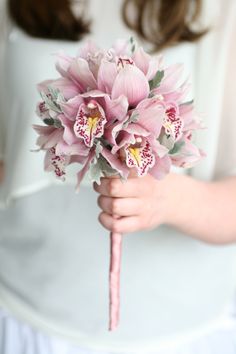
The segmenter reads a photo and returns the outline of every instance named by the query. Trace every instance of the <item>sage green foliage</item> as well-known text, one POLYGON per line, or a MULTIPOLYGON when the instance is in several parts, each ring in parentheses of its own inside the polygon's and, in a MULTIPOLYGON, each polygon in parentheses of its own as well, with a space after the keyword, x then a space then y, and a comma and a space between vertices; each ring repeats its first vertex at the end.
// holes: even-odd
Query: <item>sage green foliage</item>
POLYGON ((136 112, 134 113, 132 113, 130 117, 125 121, 122 127, 122 129, 123 129, 127 128, 130 123, 134 123, 138 122, 139 116, 140 115, 136 112))
POLYGON ((54 124, 54 119, 52 118, 46 118, 43 120, 46 125, 53 126, 54 124))
POLYGON ((174 154, 178 153, 185 144, 183 141, 179 141, 181 142, 177 142, 173 145, 175 146, 169 151, 169 154, 173 155, 174 154))
POLYGON ((136 48, 134 38, 132 37, 130 37, 131 48, 131 52, 134 53, 136 48))
POLYGON ((149 81, 149 85, 151 91, 152 90, 155 88, 159 87, 160 84, 164 76, 164 70, 160 71, 158 70, 156 74, 153 79, 149 81))
POLYGON ((54 126, 56 128, 61 128, 62 126, 61 122, 59 121, 61 120, 50 118, 46 118, 43 120, 46 125, 50 126, 54 126))
POLYGON ((159 141, 161 145, 165 146, 170 152, 171 148, 172 150, 175 144, 175 141, 171 135, 166 135, 163 130, 161 134, 157 140, 159 141))
POLYGON ((54 87, 48 86, 48 91, 50 95, 49 98, 44 92, 40 92, 42 99, 45 103, 46 108, 53 111, 58 113, 62 113, 62 111, 58 102, 65 102, 65 100, 63 96, 59 91, 60 90, 56 89, 52 88, 54 87))
POLYGON ((110 166, 103 156, 100 155, 99 158, 95 158, 91 164, 90 166, 89 173, 89 177, 92 181, 97 183, 100 184, 100 178, 103 177, 108 177, 116 175, 118 175, 118 172, 110 166))

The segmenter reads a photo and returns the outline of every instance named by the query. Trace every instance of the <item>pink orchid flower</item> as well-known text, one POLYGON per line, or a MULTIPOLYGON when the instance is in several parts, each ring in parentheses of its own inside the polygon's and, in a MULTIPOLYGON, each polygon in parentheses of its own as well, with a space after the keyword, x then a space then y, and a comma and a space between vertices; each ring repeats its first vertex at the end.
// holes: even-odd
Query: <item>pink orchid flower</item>
POLYGON ((161 55, 157 56, 151 56, 147 53, 144 51, 142 47, 139 47, 138 49, 134 51, 134 53, 131 57, 135 64, 144 74, 148 80, 148 81, 153 79, 158 70, 162 70, 163 68, 163 58, 161 55))
POLYGON ((155 162, 155 156, 152 151, 152 149, 148 141, 149 140, 144 139, 140 137, 137 137, 136 140, 135 144, 131 144, 125 147, 124 149, 126 156, 126 163, 128 167, 132 168, 134 167, 137 171, 138 176, 143 176, 147 174, 148 170, 154 166, 155 162))
POLYGON ((169 102, 166 104, 165 111, 165 116, 163 124, 164 129, 166 134, 171 136, 172 137, 174 141, 178 141, 182 136, 183 129, 184 125, 184 121, 179 112, 179 107, 173 102, 169 102))
POLYGON ((45 126, 33 125, 34 130, 36 131, 39 136, 37 139, 36 144, 41 148, 39 149, 45 150, 49 149, 55 146, 63 137, 63 129, 61 128, 56 128, 52 126, 45 126))
POLYGON ((194 102, 189 102, 179 105, 179 113, 182 118, 184 121, 184 123, 183 132, 191 130, 203 129, 205 128, 200 118, 197 114, 194 108, 193 103, 194 102))
POLYGON ((55 147, 51 147, 53 148, 48 149, 46 153, 44 161, 44 165, 45 171, 53 171, 56 177, 60 179, 65 180, 66 170, 65 172, 66 167, 69 163, 70 159, 71 158, 65 155, 58 155, 57 156, 55 147))
POLYGON ((114 81, 112 89, 111 94, 112 99, 118 98, 119 96, 123 95, 127 97, 130 106, 135 107, 139 102, 148 97, 149 93, 149 86, 148 81, 146 77, 141 70, 132 64, 124 64, 124 66, 120 68, 120 70, 114 81))
POLYGON ((93 90, 88 92, 81 95, 81 97, 88 103, 92 98, 92 100, 96 100, 99 105, 103 108, 106 113, 106 117, 108 124, 105 126, 108 126, 116 120, 123 120, 124 118, 127 114, 129 104, 127 99, 128 98, 123 95, 122 95, 115 99, 111 99, 109 95, 99 90, 93 90))
POLYGON ((149 171, 150 175, 159 180, 163 179, 170 171, 171 165, 171 158, 167 155, 160 157, 156 154, 154 152, 155 156, 155 164, 149 171))
POLYGON ((78 111, 74 125, 74 131, 76 136, 83 139, 86 146, 91 147, 93 146, 95 138, 98 138, 102 136, 104 131, 104 126, 107 120, 106 121, 105 113, 103 109, 95 100, 91 100, 88 104, 81 104, 78 111))
POLYGON ((172 164, 179 167, 187 168, 191 168, 205 156, 205 153, 200 149, 195 146, 191 141, 191 134, 188 135, 183 137, 183 140, 179 140, 183 142, 183 144, 181 148, 177 153, 170 156, 172 164))
MULTIPOLYGON (((164 68, 162 56, 151 56, 141 48, 137 47, 133 39, 129 41, 119 41, 111 48, 107 50, 102 50, 91 41, 85 43, 74 58, 61 53, 57 57, 56 68, 60 75, 58 79, 45 81, 38 85, 42 100, 37 106, 37 114, 47 126, 33 126, 38 135, 37 142, 39 149, 46 151, 44 164, 45 170, 53 172, 57 178, 64 180, 66 175, 67 166, 74 163, 82 165, 77 174, 77 191, 83 178, 88 171, 92 180, 97 182, 103 176, 110 176, 114 174, 124 179, 128 178, 130 171, 134 169, 138 176, 144 176, 148 173, 158 179, 164 178, 170 171, 171 164, 182 167, 191 167, 203 157, 204 153, 193 144, 191 140, 192 134, 196 129, 203 128, 191 102, 184 102, 189 89, 188 80, 179 85, 182 70, 182 66, 178 64, 164 68)), ((115 329, 118 323, 119 313, 119 280, 121 245, 122 235, 111 233, 110 303, 110 330, 115 329)))
POLYGON ((98 47, 96 43, 92 40, 88 40, 79 49, 77 57, 79 57, 85 59, 88 63, 89 67, 95 78, 97 78, 97 73, 99 68, 101 64, 101 60, 107 56, 107 51, 104 50, 98 47))
POLYGON ((53 81, 50 85, 54 88, 59 90, 62 95, 65 99, 66 100, 68 100, 74 97, 79 94, 80 90, 78 86, 73 81, 66 77, 62 77, 53 81))

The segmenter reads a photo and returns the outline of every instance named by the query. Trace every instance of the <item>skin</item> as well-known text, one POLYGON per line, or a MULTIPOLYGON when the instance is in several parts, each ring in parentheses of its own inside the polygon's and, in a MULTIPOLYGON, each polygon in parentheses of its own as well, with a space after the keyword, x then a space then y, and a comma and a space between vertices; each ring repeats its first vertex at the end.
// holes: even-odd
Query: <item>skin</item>
POLYGON ((99 193, 98 200, 98 204, 102 211, 99 216, 99 221, 107 230, 120 233, 131 233, 136 231, 153 229, 165 224, 177 229, 195 238, 211 244, 224 244, 231 243, 236 241, 236 177, 228 177, 218 181, 208 182, 200 181, 188 176, 171 173, 162 180, 158 181, 149 175, 141 178, 130 177, 126 183, 122 183, 118 178, 103 178, 100 185, 94 183, 94 190, 99 193))
MULTIPOLYGON (((124 183, 118 178, 102 178, 100 186, 94 182, 94 190, 99 193, 98 200, 98 204, 102 211, 99 216, 99 221, 107 230, 122 233, 130 233, 143 230, 150 230, 158 227, 163 224, 168 225, 204 242, 214 244, 226 244, 236 242, 236 177, 228 177, 218 181, 208 182, 200 181, 188 176, 171 173, 163 179, 159 181, 149 175, 141 178, 131 177, 124 183)), ((2 183, 4 176, 4 163, 0 160, 0 183, 2 183)))

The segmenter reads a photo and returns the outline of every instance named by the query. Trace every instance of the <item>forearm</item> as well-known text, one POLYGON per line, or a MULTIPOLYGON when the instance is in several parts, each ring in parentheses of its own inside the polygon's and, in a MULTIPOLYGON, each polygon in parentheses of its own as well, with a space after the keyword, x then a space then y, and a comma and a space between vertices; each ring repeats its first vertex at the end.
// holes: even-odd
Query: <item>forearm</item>
POLYGON ((221 181, 215 182, 208 182, 200 181, 188 176, 171 173, 161 180, 157 180, 153 177, 149 175, 142 178, 129 178, 126 183, 122 183, 119 178, 113 179, 103 179, 101 185, 95 185, 95 189, 100 195, 98 199, 98 203, 102 211, 99 217, 100 221, 104 227, 111 231, 122 233, 127 233, 156 228, 162 224, 167 224, 185 233, 190 236, 208 243, 223 244, 236 242, 236 177, 230 177, 221 181), (114 219, 113 215, 120 216, 114 219))
POLYGON ((167 223, 176 228, 194 237, 210 243, 222 244, 227 243, 236 242, 236 177, 230 177, 220 181, 212 182, 205 182, 196 180, 188 176, 177 175, 171 175, 167 178, 175 178, 179 179, 179 183, 173 183, 172 186, 180 186, 167 193, 174 193, 169 200, 175 200, 175 206, 171 206, 168 213, 167 223))

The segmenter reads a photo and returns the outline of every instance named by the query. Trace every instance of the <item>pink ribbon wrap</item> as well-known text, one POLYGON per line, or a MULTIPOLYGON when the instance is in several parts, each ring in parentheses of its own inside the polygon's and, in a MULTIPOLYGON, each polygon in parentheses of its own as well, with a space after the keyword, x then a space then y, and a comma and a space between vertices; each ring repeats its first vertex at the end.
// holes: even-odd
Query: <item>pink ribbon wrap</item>
POLYGON ((122 234, 110 232, 110 261, 109 284, 109 331, 114 331, 117 327, 119 322, 120 302, 120 273, 121 263, 122 241, 122 234))

